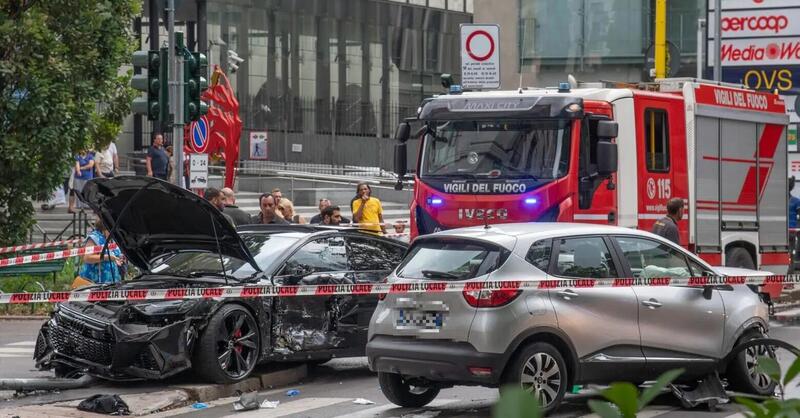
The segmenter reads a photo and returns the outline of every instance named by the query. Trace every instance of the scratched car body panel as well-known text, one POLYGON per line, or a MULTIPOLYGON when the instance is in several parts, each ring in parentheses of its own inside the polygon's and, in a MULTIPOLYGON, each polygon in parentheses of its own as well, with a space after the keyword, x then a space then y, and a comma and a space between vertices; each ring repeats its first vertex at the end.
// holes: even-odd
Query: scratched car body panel
MULTIPOLYGON (((117 284, 90 287, 111 291, 120 290, 173 289, 174 300, 111 302, 68 302, 57 304, 49 321, 43 325, 38 337, 34 356, 38 369, 54 369, 58 375, 85 373, 112 380, 162 379, 190 369, 202 359, 206 335, 226 321, 213 319, 221 314, 252 318, 252 331, 232 353, 238 356, 251 344, 255 350, 252 356, 242 356, 245 362, 324 360, 329 358, 364 355, 368 322, 377 303, 375 295, 296 296, 279 298, 251 297, 236 299, 213 298, 182 300, 181 294, 228 286, 265 285, 368 285, 380 282, 398 264, 407 248, 405 244, 352 230, 295 225, 284 226, 250 225, 234 230, 219 212, 194 194, 158 180, 122 177, 95 181, 86 186, 84 198, 111 228, 123 252, 143 273, 136 279, 117 284), (157 216, 164 213, 181 213, 167 222, 157 216)), ((236 381, 246 377, 254 364, 231 376, 221 375, 210 376, 209 380, 236 381)), ((234 329, 232 340, 245 338, 234 329)))

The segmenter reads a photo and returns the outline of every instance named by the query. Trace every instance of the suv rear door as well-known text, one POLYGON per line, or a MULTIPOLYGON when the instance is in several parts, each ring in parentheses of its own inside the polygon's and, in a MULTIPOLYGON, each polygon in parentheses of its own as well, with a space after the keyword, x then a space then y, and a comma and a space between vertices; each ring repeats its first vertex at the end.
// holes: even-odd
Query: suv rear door
MULTIPOLYGON (((404 284, 449 281, 454 281, 481 284, 488 279, 493 271, 503 263, 510 253, 508 249, 487 241, 446 236, 418 238, 412 246, 404 261, 398 267, 392 284, 400 286, 404 284)), ((390 315, 389 321, 384 321, 375 332, 383 334, 413 336, 423 339, 444 339, 456 341, 467 341, 471 325, 477 308, 469 304, 463 292, 437 292, 433 288, 430 292, 407 294, 387 294, 384 307, 378 315, 390 315)))

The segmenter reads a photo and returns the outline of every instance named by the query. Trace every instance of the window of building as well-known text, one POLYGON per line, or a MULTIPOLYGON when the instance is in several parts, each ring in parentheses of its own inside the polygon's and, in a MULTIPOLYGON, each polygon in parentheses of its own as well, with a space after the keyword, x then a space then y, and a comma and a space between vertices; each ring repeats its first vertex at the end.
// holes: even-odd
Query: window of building
POLYGON ((662 109, 646 109, 644 113, 644 124, 645 158, 648 171, 655 172, 664 172, 669 171, 670 165, 668 118, 667 112, 662 109))

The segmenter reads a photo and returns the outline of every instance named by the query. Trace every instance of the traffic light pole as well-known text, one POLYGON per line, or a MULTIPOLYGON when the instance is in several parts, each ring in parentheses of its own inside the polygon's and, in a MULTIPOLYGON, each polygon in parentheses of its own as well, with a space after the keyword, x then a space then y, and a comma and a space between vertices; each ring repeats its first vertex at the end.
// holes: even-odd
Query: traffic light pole
POLYGON ((175 0, 167 0, 166 6, 168 37, 170 94, 170 121, 173 132, 173 152, 175 164, 175 184, 185 188, 183 170, 183 73, 183 52, 176 54, 177 47, 183 50, 183 33, 176 34, 175 29, 175 0))
MULTIPOLYGON (((184 166, 183 162, 184 158, 183 152, 184 142, 184 122, 185 118, 184 111, 184 98, 185 94, 184 90, 188 87, 184 83, 184 57, 183 52, 176 55, 175 67, 176 77, 176 95, 173 96, 175 105, 175 112, 173 128, 173 150, 175 162, 176 184, 183 188, 188 187, 184 182, 184 166)), ((177 39, 177 46, 182 52, 184 48, 182 33, 176 33, 177 39)))

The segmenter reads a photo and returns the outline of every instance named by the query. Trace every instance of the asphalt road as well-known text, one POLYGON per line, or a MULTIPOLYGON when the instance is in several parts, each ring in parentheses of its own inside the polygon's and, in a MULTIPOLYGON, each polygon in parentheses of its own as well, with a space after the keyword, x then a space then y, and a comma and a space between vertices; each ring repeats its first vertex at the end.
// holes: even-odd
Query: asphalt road
MULTIPOLYGON (((260 393, 261 398, 281 402, 276 409, 247 412, 234 412, 232 404, 233 399, 224 399, 210 404, 208 408, 198 410, 186 407, 162 415, 194 417, 255 416, 262 417, 338 417, 355 418, 370 417, 383 418, 490 417, 492 407, 498 396, 497 390, 477 387, 458 387, 442 391, 437 399, 427 407, 415 409, 400 408, 389 403, 381 393, 374 375, 367 369, 366 358, 338 359, 312 369, 309 377, 303 382, 291 387, 260 393), (293 397, 286 396, 287 389, 299 389, 300 395, 293 397), (366 405, 353 403, 359 397, 375 403, 366 405)), ((0 378, 48 376, 49 373, 36 371, 31 360, 36 334, 42 321, 27 320, 23 321, 0 321, 0 378)), ((739 408, 735 405, 723 405, 715 413, 701 407, 691 411, 683 410, 676 398, 668 393, 657 398, 639 417, 677 418, 682 417, 741 417, 739 408)), ((576 395, 570 395, 554 417, 594 417, 586 405, 586 400, 596 396, 596 390, 588 388, 576 395)), ((800 346, 800 326, 773 324, 771 336, 800 346)), ((51 393, 29 398, 31 402, 41 403, 45 398, 54 401, 60 398, 77 398, 77 393, 51 393)), ((160 385, 152 383, 138 385, 138 391, 164 390, 167 382, 160 385)), ((98 391, 97 387, 80 389, 81 395, 88 396, 98 391)), ((787 355, 781 355, 784 370, 792 359, 787 355)), ((800 397, 800 390, 793 388, 787 397, 800 397)), ((22 405, 28 402, 23 398, 11 402, 22 405)), ((125 388, 124 392, 136 392, 137 388, 125 388)))

